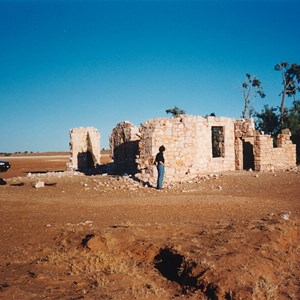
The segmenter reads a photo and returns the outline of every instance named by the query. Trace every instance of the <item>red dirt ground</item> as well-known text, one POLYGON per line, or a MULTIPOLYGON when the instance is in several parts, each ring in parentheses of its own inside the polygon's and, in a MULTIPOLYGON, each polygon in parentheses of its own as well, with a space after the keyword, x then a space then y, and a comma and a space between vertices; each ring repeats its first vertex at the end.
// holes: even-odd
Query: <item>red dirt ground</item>
POLYGON ((13 165, 7 173, 0 174, 8 183, 0 188, 0 220, 1 236, 0 259, 0 299, 219 299, 300 299, 300 237, 299 233, 300 219, 300 168, 288 171, 271 173, 241 172, 229 172, 201 176, 193 181, 175 185, 160 191, 142 186, 127 176, 85 176, 81 173, 55 172, 64 170, 69 156, 54 154, 28 157, 6 157, 13 165), (41 180, 46 186, 39 188, 33 187, 41 180))

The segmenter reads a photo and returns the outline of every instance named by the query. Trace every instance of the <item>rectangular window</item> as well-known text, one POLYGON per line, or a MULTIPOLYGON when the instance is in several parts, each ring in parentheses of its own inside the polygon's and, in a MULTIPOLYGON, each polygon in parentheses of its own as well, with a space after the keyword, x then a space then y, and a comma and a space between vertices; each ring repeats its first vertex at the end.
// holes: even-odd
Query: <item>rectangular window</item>
POLYGON ((218 126, 212 126, 212 157, 223 157, 225 156, 224 141, 224 127, 218 126))

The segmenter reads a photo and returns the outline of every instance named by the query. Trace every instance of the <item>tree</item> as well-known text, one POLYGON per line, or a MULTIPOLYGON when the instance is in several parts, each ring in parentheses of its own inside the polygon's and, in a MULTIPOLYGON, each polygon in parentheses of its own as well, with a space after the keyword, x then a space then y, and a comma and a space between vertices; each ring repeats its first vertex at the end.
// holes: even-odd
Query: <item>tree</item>
POLYGON ((216 115, 213 111, 212 113, 206 115, 205 118, 210 117, 208 116, 215 117, 216 117, 216 115))
POLYGON ((283 88, 282 92, 280 93, 281 97, 280 114, 280 124, 282 128, 284 124, 284 111, 286 95, 289 97, 293 97, 295 102, 295 96, 297 91, 300 91, 300 65, 298 64, 290 64, 286 62, 282 62, 280 63, 275 65, 274 69, 281 72, 283 88))
POLYGON ((300 133, 300 102, 299 100, 295 100, 293 103, 293 105, 288 111, 288 113, 286 117, 285 118, 285 124, 284 124, 286 128, 289 128, 292 134, 300 133))
POLYGON ((297 162, 299 165, 300 161, 300 102, 299 100, 295 100, 292 107, 288 110, 288 113, 285 118, 285 122, 284 126, 290 129, 292 136, 291 134, 291 139, 294 144, 296 144, 296 152, 297 162))
POLYGON ((284 108, 283 115, 280 111, 280 107, 275 108, 273 107, 269 107, 266 104, 261 112, 262 113, 255 112, 255 126, 257 130, 263 131, 268 134, 272 135, 273 137, 277 136, 280 131, 284 128, 288 128, 291 132, 291 139, 294 144, 296 144, 296 151, 297 163, 300 163, 300 100, 294 100, 292 108, 284 108), (281 125, 281 115, 283 121, 283 125, 281 125))
POLYGON ((182 114, 186 114, 186 112, 185 111, 181 109, 176 106, 173 106, 175 107, 171 109, 167 109, 166 112, 168 114, 172 114, 173 117, 177 117, 177 116, 182 114))
POLYGON ((256 112, 254 116, 255 116, 255 125, 256 129, 262 131, 267 134, 269 134, 273 137, 277 135, 280 129, 280 125, 279 118, 278 114, 276 113, 277 109, 278 108, 270 107, 267 105, 265 105, 263 110, 261 110, 261 113, 256 112))
POLYGON ((250 104, 251 100, 251 98, 254 94, 254 98, 257 94, 258 95, 262 98, 266 96, 261 85, 261 83, 259 79, 258 80, 255 76, 251 76, 248 72, 246 75, 246 79, 243 83, 242 86, 242 90, 244 101, 244 108, 242 112, 242 118, 246 118, 246 117, 250 118, 253 114, 254 113, 253 108, 250 104))

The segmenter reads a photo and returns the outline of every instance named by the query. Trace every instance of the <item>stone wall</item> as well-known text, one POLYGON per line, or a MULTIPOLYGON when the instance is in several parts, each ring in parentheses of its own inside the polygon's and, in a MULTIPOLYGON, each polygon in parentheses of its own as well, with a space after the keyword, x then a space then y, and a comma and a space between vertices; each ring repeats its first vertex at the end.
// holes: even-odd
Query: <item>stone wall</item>
POLYGON ((274 147, 273 142, 273 138, 269 135, 261 134, 257 133, 255 136, 254 143, 255 171, 270 171, 288 169, 296 166, 296 145, 292 143, 291 138, 291 133, 288 129, 284 129, 282 133, 278 135, 275 141, 276 147, 274 147))
POLYGON ((153 162, 158 149, 161 145, 165 146, 166 150, 164 154, 166 163, 165 182, 179 181, 183 181, 205 172, 215 172, 229 170, 235 170, 235 133, 234 129, 235 119, 220 117, 206 117, 183 115, 175 118, 163 118, 150 120, 141 125, 140 130, 141 135, 139 145, 140 156, 137 160, 139 170, 141 171, 140 178, 146 181, 152 181, 156 176, 156 168, 153 162), (212 134, 213 128, 217 132, 217 142, 220 146, 219 157, 213 157, 213 147, 212 134), (218 131, 222 131, 219 137, 218 131))
POLYGON ((111 156, 114 160, 115 164, 117 164, 120 169, 127 169, 131 170, 136 168, 136 164, 135 161, 138 154, 138 143, 140 136, 139 129, 128 121, 124 121, 117 124, 115 128, 112 131, 110 138, 110 144, 111 156))
POLYGON ((253 152, 254 142, 254 137, 255 131, 254 126, 254 122, 252 118, 247 119, 236 119, 234 124, 235 136, 235 169, 238 170, 250 169, 254 169, 254 156, 253 152))
POLYGON ((70 160, 67 166, 69 170, 77 170, 75 169, 83 170, 95 167, 100 164, 101 151, 100 146, 100 135, 97 129, 93 127, 87 127, 85 128, 82 127, 70 129, 70 160))
POLYGON ((110 143, 115 163, 121 166, 137 163, 136 175, 139 179, 154 185, 157 177, 157 172, 154 160, 160 146, 164 145, 166 149, 164 153, 165 159, 165 183, 185 181, 204 173, 250 169, 260 171, 290 168, 296 166, 296 147, 290 140, 290 132, 286 129, 277 139, 278 147, 274 148, 272 137, 255 131, 253 119, 236 119, 221 117, 207 117, 183 115, 173 118, 166 118, 152 119, 142 124, 139 129, 128 122, 119 123, 113 131, 110 139, 110 143))

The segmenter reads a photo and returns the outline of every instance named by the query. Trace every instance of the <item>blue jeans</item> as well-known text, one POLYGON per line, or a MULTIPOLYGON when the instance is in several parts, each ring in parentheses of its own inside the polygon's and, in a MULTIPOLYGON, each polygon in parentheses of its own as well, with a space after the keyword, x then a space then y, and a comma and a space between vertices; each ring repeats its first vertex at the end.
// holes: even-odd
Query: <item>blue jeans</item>
POLYGON ((163 180, 164 176, 164 165, 160 164, 158 164, 157 167, 158 172, 157 185, 157 189, 162 189, 163 180))

